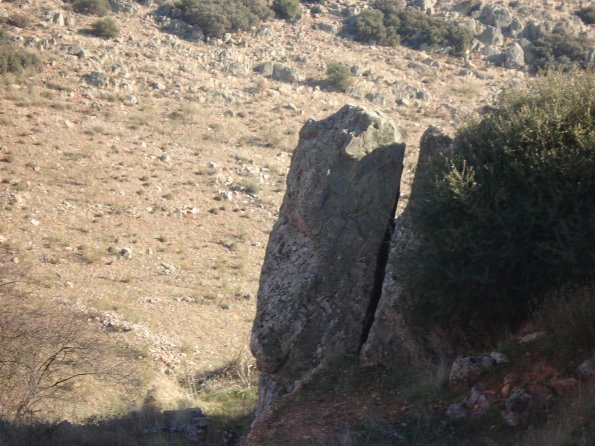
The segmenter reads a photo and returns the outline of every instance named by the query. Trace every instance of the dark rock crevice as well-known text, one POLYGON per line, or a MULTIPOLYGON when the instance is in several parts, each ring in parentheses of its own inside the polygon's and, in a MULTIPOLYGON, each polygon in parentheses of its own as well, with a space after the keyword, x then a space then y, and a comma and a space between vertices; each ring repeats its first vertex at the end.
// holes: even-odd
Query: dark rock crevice
POLYGON ((358 350, 359 355, 363 346, 366 342, 373 325, 382 294, 386 268, 389 257, 391 242, 395 227, 395 215, 401 190, 397 189, 394 201, 394 205, 387 225, 382 243, 377 257, 373 288, 368 307, 366 311, 360 343, 358 350))

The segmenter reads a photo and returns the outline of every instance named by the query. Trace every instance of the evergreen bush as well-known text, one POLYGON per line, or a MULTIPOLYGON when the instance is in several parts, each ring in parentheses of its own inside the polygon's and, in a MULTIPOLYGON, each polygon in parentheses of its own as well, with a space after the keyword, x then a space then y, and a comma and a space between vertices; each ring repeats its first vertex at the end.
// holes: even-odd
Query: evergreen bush
POLYGON ((278 18, 289 20, 298 20, 301 18, 302 14, 300 2, 299 0, 273 0, 272 8, 278 18))
POLYGON ((120 31, 118 25, 112 18, 106 18, 95 21, 91 26, 93 35, 104 38, 109 39, 113 39, 118 37, 120 31))
POLYGON ((69 3, 72 3, 74 11, 83 14, 89 15, 104 16, 108 14, 111 10, 111 8, 108 0, 68 0, 69 3))
POLYGON ((464 54, 471 44, 472 36, 470 32, 465 29, 440 18, 434 17, 416 9, 404 6, 399 0, 377 0, 373 5, 373 9, 367 9, 355 17, 350 25, 350 30, 357 40, 364 42, 372 40, 382 45, 394 46, 400 43, 413 48, 419 48, 423 45, 433 48, 440 48, 449 47, 453 54, 459 56, 464 54))
POLYGON ((200 27, 206 36, 221 38, 225 33, 249 30, 252 26, 257 26, 263 21, 267 20, 272 17, 273 13, 272 11, 263 0, 182 0, 176 4, 176 10, 175 15, 192 25, 200 27))
POLYGON ((595 24, 595 4, 592 5, 581 9, 577 14, 585 24, 595 24))
POLYGON ((556 73, 536 81, 525 91, 510 91, 502 96, 495 111, 459 131, 451 155, 435 157, 431 161, 429 179, 420 185, 416 199, 411 204, 415 226, 420 235, 419 246, 409 252, 406 260, 397 265, 399 276, 413 291, 412 315, 421 325, 456 327, 478 333, 477 329, 511 327, 527 318, 530 303, 563 284, 583 280, 595 272, 595 72, 581 72, 570 76, 556 73))
POLYGON ((350 68, 343 64, 334 62, 328 65, 327 70, 327 74, 328 78, 336 88, 340 91, 345 91, 352 86, 353 82, 353 75, 350 68))
POLYGON ((595 48, 595 42, 583 37, 578 37, 570 34, 562 30, 555 30, 552 32, 542 34, 534 44, 535 50, 536 60, 534 64, 538 69, 554 69, 567 71, 577 68, 586 68, 586 57, 590 49, 595 48))
POLYGON ((7 73, 20 73, 27 69, 33 69, 38 70, 41 66, 41 60, 36 54, 8 44, 0 41, 0 75, 7 73))

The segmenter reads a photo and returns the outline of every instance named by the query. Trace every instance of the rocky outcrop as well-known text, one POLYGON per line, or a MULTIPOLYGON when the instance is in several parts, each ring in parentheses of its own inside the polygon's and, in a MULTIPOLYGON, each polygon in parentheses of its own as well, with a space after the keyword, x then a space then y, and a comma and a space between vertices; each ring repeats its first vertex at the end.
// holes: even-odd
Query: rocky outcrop
POLYGON ((267 62, 257 66, 255 69, 257 72, 268 78, 281 82, 288 83, 292 83, 299 82, 301 78, 299 74, 295 69, 285 65, 278 63, 271 62, 267 62))
POLYGON ((380 299, 374 322, 369 333, 368 337, 361 350, 361 360, 364 365, 393 365, 413 360, 419 355, 422 349, 418 340, 419 335, 414 333, 407 321, 406 310, 409 300, 408 291, 402 282, 397 279, 395 270, 406 251, 417 243, 417 235, 414 226, 414 220, 411 214, 409 205, 416 200, 418 187, 421 187, 428 170, 428 161, 430 157, 450 149, 452 141, 441 129, 432 126, 425 131, 421 139, 419 156, 408 207, 396 218, 394 234, 391 240, 389 256, 380 299))
POLYGON ((309 120, 301 130, 299 143, 294 153, 287 181, 287 190, 278 219, 270 236, 260 280, 257 309, 250 345, 262 373, 257 418, 267 411, 282 395, 290 393, 324 364, 342 354, 357 354, 373 323, 382 282, 399 190, 405 146, 396 127, 382 115, 359 107, 345 106, 335 114, 321 121, 309 120))

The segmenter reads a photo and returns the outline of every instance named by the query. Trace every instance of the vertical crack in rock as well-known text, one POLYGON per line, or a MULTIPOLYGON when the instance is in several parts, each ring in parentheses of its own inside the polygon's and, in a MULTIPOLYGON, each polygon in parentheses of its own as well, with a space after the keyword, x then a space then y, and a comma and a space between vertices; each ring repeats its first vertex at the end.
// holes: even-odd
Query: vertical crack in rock
POLYGON ((360 348, 360 357, 362 365, 383 365, 388 366, 405 363, 424 354, 425 347, 423 340, 426 334, 417 332, 416 328, 408 322, 406 310, 410 300, 410 291, 402 281, 394 278, 395 267, 403 261, 403 256, 407 249, 417 244, 417 233, 410 206, 418 200, 418 192, 431 173, 428 167, 432 156, 448 152, 451 148, 452 140, 439 128, 429 127, 421 137, 419 157, 407 206, 395 221, 395 227, 390 246, 383 281, 376 283, 382 288, 379 292, 377 306, 371 325, 360 348))
POLYGON ((399 189, 397 189, 392 212, 386 228, 384 238, 379 250, 376 265, 373 290, 366 313, 360 344, 358 350, 359 355, 362 348, 366 342, 373 325, 382 294, 386 268, 390 253, 391 241, 395 227, 394 221, 400 193, 399 189))

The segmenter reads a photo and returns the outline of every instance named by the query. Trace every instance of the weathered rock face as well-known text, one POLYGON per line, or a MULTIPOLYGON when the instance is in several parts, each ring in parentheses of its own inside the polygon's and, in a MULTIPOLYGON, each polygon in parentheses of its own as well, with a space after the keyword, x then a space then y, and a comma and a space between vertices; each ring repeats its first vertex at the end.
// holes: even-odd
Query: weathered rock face
POLYGON ((356 354, 367 336, 379 295, 392 225, 397 202, 405 147, 395 126, 381 115, 358 107, 347 106, 323 121, 308 121, 301 130, 299 144, 294 153, 287 181, 287 190, 278 219, 270 236, 261 276, 256 316, 250 345, 262 373, 258 414, 263 414, 279 396, 291 391, 325 362, 344 353, 356 354))
MULTIPOLYGON (((395 279, 395 266, 399 264, 406 250, 417 243, 418 235, 415 230, 414 220, 408 206, 395 221, 395 229, 390 244, 390 251, 383 283, 381 295, 373 324, 366 340, 361 349, 361 362, 365 365, 393 365, 413 360, 423 352, 418 333, 414 333, 407 320, 406 311, 410 299, 408 290, 399 280, 395 279)), ((427 165, 429 157, 451 149, 452 140, 437 127, 429 127, 422 136, 420 144, 420 149, 416 172, 412 187, 409 204, 417 200, 417 191, 427 174, 427 165)))

